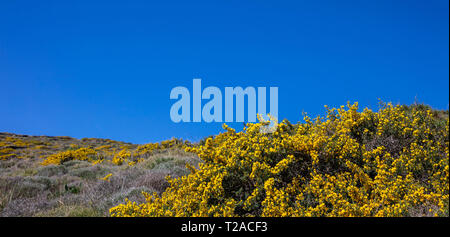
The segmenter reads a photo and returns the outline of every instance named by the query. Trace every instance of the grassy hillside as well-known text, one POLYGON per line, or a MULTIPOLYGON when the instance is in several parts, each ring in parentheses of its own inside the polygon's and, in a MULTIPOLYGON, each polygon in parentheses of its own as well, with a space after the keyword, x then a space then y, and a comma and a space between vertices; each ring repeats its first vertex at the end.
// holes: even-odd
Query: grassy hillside
POLYGON ((326 117, 307 118, 295 125, 286 120, 279 123, 274 133, 261 133, 260 128, 267 123, 248 124, 244 131, 238 133, 224 124, 224 132, 195 144, 175 139, 158 143, 138 145, 105 139, 35 136, 0 133, 0 216, 254 216, 449 216, 449 111, 436 111, 425 105, 395 106, 383 104, 377 112, 366 109, 359 113, 357 103, 346 108, 328 109, 326 117))
POLYGON ((67 137, 31 136, 6 133, 0 133, 0 216, 108 216, 110 208, 123 202, 127 198, 133 201, 141 202, 145 200, 142 195, 142 191, 161 193, 169 185, 165 178, 168 175, 175 177, 187 174, 186 163, 196 166, 199 160, 194 154, 185 152, 182 148, 183 143, 177 139, 161 144, 147 144, 142 146, 105 139, 86 138, 81 140, 67 137))

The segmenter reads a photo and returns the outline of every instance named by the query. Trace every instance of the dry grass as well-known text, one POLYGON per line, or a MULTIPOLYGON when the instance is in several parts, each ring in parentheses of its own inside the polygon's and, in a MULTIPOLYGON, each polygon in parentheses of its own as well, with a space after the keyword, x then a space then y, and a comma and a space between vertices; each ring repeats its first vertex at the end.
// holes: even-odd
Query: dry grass
POLYGON ((19 157, 0 161, 0 216, 109 216, 108 210, 114 206, 124 202, 125 198, 138 202, 145 201, 141 191, 161 193, 169 186, 165 178, 168 174, 174 177, 187 174, 186 163, 196 166, 200 160, 194 155, 179 149, 168 149, 159 151, 147 156, 145 160, 133 166, 122 165, 118 166, 107 162, 94 165, 87 161, 72 160, 59 165, 41 166, 40 162, 48 155, 77 147, 91 147, 110 146, 117 149, 126 146, 133 150, 137 145, 103 139, 77 139, 64 137, 30 136, 0 133, 0 149, 9 148, 19 157), (113 174, 107 181, 100 179, 108 174, 113 174))

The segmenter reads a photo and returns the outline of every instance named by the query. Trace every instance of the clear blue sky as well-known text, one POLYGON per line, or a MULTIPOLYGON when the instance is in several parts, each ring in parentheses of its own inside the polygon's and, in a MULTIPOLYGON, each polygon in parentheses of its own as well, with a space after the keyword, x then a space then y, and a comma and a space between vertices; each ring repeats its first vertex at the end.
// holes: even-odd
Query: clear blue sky
POLYGON ((19 1, 0 1, 0 131, 34 135, 64 135, 76 137, 99 137, 138 143, 152 142, 175 137, 195 140, 221 131, 221 123, 174 124, 170 119, 169 110, 174 101, 169 99, 170 90, 177 86, 192 87, 192 78, 202 78, 203 86, 216 86, 222 89, 226 86, 279 86, 279 117, 295 122, 301 120, 302 110, 311 115, 323 114, 325 105, 338 106, 350 101, 358 101, 362 107, 377 109, 378 98, 396 103, 411 104, 416 96, 420 101, 439 109, 449 109, 449 0, 396 1, 392 0, 362 1, 263 1, 259 0, 195 1, 69 1, 19 1))

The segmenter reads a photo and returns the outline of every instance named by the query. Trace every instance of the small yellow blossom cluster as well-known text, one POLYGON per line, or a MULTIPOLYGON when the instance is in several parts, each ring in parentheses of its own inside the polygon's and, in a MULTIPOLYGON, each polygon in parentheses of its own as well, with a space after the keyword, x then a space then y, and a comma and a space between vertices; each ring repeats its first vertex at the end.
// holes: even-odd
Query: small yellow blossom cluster
POLYGON ((106 175, 106 176, 102 178, 100 179, 108 182, 109 182, 110 177, 114 174, 110 173, 106 175))
POLYGON ((204 144, 186 148, 187 151, 196 153, 203 161, 198 168, 188 166, 192 174, 173 179, 168 177, 170 185, 161 195, 144 193, 147 202, 140 204, 128 201, 110 209, 111 216, 227 216, 267 216, 272 217, 295 216, 339 216, 343 217, 360 216, 448 216, 449 202, 449 123, 448 112, 444 115, 420 106, 394 106, 388 102, 376 113, 367 108, 359 112, 357 103, 334 109, 327 108, 327 117, 304 118, 305 122, 294 125, 285 120, 278 124, 274 133, 262 133, 260 128, 268 122, 249 124, 240 133, 225 125, 226 131, 212 138, 208 138, 204 144))
POLYGON ((14 149, 10 148, 1 148, 0 151, 0 160, 7 160, 11 158, 17 157, 17 154, 14 153, 14 149))
POLYGON ((143 145, 138 146, 135 152, 135 155, 142 156, 149 155, 153 153, 154 151, 158 150, 162 150, 174 148, 179 148, 183 149, 189 146, 191 146, 189 142, 174 138, 169 140, 163 141, 159 143, 150 143, 143 145))

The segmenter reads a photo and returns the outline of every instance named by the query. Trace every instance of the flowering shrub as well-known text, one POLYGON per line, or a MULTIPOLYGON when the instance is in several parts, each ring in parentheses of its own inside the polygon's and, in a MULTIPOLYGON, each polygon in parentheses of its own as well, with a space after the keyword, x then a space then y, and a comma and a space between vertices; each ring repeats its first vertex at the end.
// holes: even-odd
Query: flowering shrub
POLYGON ((112 163, 116 164, 117 165, 122 165, 123 162, 131 157, 131 153, 126 149, 124 149, 122 150, 113 156, 112 163))
POLYGON ((198 169, 190 166, 191 174, 174 179, 168 177, 170 186, 162 195, 143 193, 147 202, 140 204, 128 201, 110 209, 111 216, 289 216, 375 216, 448 215, 449 187, 449 118, 422 106, 394 106, 390 103, 385 105, 376 113, 367 108, 359 113, 357 102, 347 108, 327 109, 327 117, 319 117, 313 120, 305 115, 305 123, 293 125, 287 121, 281 121, 273 133, 261 133, 260 128, 268 122, 248 124, 241 133, 224 125, 225 132, 207 139, 205 143, 195 147, 186 147, 187 151, 196 153, 203 160, 198 169))
POLYGON ((40 164, 44 165, 48 165, 53 164, 58 165, 70 160, 85 160, 93 162, 91 161, 97 160, 98 155, 96 151, 90 148, 80 148, 76 150, 69 150, 62 152, 50 155, 40 164))

